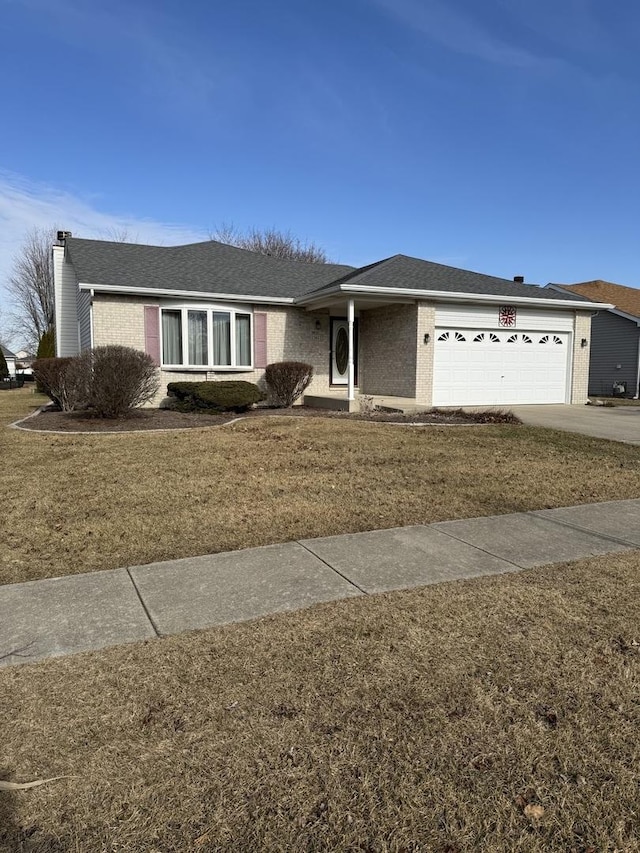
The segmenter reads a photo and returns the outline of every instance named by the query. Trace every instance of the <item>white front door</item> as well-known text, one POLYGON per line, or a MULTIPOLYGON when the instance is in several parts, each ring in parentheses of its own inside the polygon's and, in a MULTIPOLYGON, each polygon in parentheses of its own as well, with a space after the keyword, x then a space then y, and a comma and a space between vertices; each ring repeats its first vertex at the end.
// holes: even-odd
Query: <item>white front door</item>
MULTIPOLYGON (((331 347, 330 380, 331 385, 348 385, 348 349, 349 345, 348 324, 346 319, 331 318, 331 347)), ((357 353, 358 349, 357 338, 357 319, 354 324, 354 367, 355 381, 357 385, 357 353)))
POLYGON ((518 332, 491 329, 439 328, 435 334, 433 404, 446 406, 469 405, 499 405, 535 403, 565 403, 568 398, 568 382, 571 351, 571 337, 567 332, 541 331, 518 332))

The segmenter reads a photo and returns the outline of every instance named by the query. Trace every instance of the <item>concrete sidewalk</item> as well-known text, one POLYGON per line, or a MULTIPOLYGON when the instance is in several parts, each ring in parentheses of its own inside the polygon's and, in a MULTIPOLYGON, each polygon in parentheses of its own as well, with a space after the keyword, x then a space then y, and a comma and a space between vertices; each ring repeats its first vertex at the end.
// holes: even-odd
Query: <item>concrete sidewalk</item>
POLYGON ((356 596, 506 572, 640 548, 640 499, 462 520, 322 538, 246 550, 4 586, 0 587, 0 647, 1 665, 23 663, 265 616, 274 613, 356 596))

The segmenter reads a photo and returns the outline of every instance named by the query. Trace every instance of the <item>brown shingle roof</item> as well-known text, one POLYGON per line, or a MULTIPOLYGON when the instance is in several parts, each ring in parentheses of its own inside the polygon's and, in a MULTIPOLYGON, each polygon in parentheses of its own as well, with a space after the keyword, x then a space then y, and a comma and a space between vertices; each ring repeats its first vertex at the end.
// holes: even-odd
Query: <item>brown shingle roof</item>
POLYGON ((624 286, 601 280, 579 283, 571 285, 559 285, 565 289, 595 301, 599 301, 614 304, 619 310, 640 318, 640 289, 624 286))

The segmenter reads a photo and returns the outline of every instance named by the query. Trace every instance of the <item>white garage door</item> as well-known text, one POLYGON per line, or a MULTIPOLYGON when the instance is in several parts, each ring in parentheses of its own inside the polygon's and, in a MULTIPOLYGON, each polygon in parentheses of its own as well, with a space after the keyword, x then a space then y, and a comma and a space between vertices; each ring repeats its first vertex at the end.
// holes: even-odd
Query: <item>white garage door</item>
POLYGON ((567 332, 525 332, 438 328, 435 335, 433 404, 438 405, 497 405, 537 403, 566 403, 570 336, 567 332))

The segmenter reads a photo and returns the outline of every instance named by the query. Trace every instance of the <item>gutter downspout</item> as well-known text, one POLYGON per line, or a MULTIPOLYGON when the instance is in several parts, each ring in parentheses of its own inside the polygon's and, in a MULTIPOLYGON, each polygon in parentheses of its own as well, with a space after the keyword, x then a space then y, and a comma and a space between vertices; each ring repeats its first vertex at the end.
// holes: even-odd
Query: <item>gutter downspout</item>
POLYGON ((355 400, 354 377, 354 319, 355 311, 353 298, 349 298, 348 303, 348 387, 348 400, 351 401, 355 400))
POLYGON ((94 345, 94 322, 93 311, 94 291, 93 287, 90 291, 89 319, 90 321, 90 349, 93 349, 94 345))

